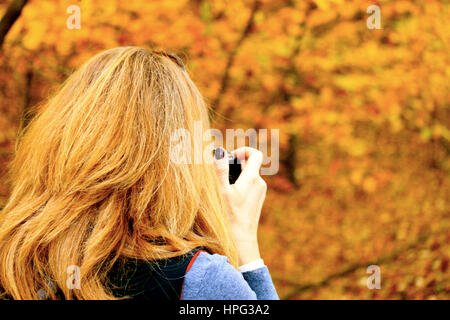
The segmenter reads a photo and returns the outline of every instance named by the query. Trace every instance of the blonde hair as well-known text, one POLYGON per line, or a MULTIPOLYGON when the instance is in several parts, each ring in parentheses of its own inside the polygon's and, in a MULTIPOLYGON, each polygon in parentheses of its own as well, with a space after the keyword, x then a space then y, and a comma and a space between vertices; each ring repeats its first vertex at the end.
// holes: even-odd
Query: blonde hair
POLYGON ((202 121, 204 131, 209 128, 208 108, 188 73, 161 52, 135 47, 119 47, 99 53, 68 78, 57 93, 41 106, 22 136, 11 167, 12 193, 0 216, 0 287, 13 299, 37 299, 39 289, 47 290, 50 299, 58 298, 49 280, 61 291, 65 299, 115 299, 106 285, 108 272, 119 257, 126 257, 150 260, 167 258, 183 254, 198 246, 203 246, 211 252, 225 255, 236 266, 236 249, 232 239, 223 200, 220 195, 217 177, 212 163, 190 164, 175 164, 170 161, 170 135, 181 127, 192 133, 194 121, 202 121), (66 284, 68 277, 67 268, 72 265, 79 266, 81 273, 81 289, 70 289, 66 284))

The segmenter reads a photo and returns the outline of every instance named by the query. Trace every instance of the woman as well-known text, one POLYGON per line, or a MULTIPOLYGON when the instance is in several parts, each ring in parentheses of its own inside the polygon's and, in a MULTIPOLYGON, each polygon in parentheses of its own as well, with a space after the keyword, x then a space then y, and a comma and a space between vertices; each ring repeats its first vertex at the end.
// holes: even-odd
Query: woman
POLYGON ((21 137, 11 169, 12 193, 0 216, 0 286, 3 298, 24 299, 279 299, 269 274, 260 257, 257 241, 257 226, 267 187, 258 173, 263 159, 259 151, 249 148, 234 150, 234 155, 245 162, 240 178, 231 186, 228 181, 228 160, 223 149, 216 153, 214 163, 206 161, 195 165, 170 162, 171 134, 181 127, 193 133, 193 121, 202 121, 205 131, 209 125, 207 106, 177 56, 160 51, 150 51, 135 47, 120 47, 98 54, 67 79, 58 92, 37 110, 35 116, 21 137))

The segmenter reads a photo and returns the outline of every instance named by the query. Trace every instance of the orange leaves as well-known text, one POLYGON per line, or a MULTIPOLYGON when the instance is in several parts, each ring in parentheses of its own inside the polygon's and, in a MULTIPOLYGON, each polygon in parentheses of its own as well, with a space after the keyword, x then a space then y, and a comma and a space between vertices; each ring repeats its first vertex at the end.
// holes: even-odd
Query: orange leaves
POLYGON ((336 12, 333 10, 324 10, 322 11, 313 11, 313 12, 307 19, 307 26, 311 28, 326 24, 332 22, 336 17, 336 12))
MULTIPOLYGON (((268 178, 269 189, 260 236, 263 254, 273 274, 305 283, 319 281, 352 265, 372 262, 414 241, 424 231, 448 227, 449 194, 450 88, 450 26, 449 21, 450 5, 441 1, 379 1, 383 30, 368 30, 366 24, 368 1, 319 0, 309 1, 263 0, 254 17, 254 24, 237 48, 254 1, 202 0, 81 1, 81 30, 66 29, 66 7, 74 1, 31 1, 5 40, 5 56, 0 58, 0 154, 11 154, 18 122, 27 91, 33 104, 43 100, 52 84, 64 79, 64 70, 72 70, 100 50, 120 45, 149 45, 167 49, 179 54, 187 65, 191 76, 210 103, 216 100, 231 53, 228 87, 223 93, 213 126, 220 129, 260 127, 280 130, 280 173, 268 178), (26 72, 33 71, 33 85, 26 89, 26 72)), ((382 289, 375 293, 365 287, 366 274, 364 268, 337 279, 325 286, 304 293, 297 298, 437 298, 448 298, 450 236, 433 234, 430 239, 390 258, 382 267, 382 289)), ((281 297, 292 287, 279 281, 281 297)), ((1 200, 6 199, 7 191, 0 189, 1 200)), ((6 163, 8 155, 0 159, 6 163)))
POLYGON ((364 190, 368 193, 372 193, 376 191, 377 187, 377 182, 373 177, 369 177, 365 179, 364 180, 362 185, 364 190))

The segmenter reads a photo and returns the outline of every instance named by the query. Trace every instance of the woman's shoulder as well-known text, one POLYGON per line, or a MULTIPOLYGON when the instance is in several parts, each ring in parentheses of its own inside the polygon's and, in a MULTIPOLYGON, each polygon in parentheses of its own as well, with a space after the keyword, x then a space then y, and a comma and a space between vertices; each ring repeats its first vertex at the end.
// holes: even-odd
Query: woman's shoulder
POLYGON ((245 280, 240 272, 235 269, 228 261, 228 257, 218 254, 212 254, 205 251, 201 251, 192 262, 185 276, 184 282, 182 299, 187 300, 230 299, 256 299, 256 295, 245 280))
MULTIPOLYGON (((195 273, 196 268, 198 270, 202 268, 214 269, 229 266, 233 267, 229 263, 227 257, 219 254, 214 253, 210 253, 204 250, 200 250, 196 258, 194 262, 193 260, 192 266, 195 273)), ((191 267, 189 270, 192 269, 191 267)))

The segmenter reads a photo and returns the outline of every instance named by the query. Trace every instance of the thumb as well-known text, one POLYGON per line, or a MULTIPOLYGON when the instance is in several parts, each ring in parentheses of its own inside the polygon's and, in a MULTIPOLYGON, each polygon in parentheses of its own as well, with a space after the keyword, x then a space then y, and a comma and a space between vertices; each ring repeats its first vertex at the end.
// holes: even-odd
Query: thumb
POLYGON ((227 190, 230 186, 229 181, 229 166, 228 157, 226 151, 222 148, 220 147, 215 149, 214 148, 215 166, 216 170, 219 181, 220 184, 223 189, 223 190, 227 190))

